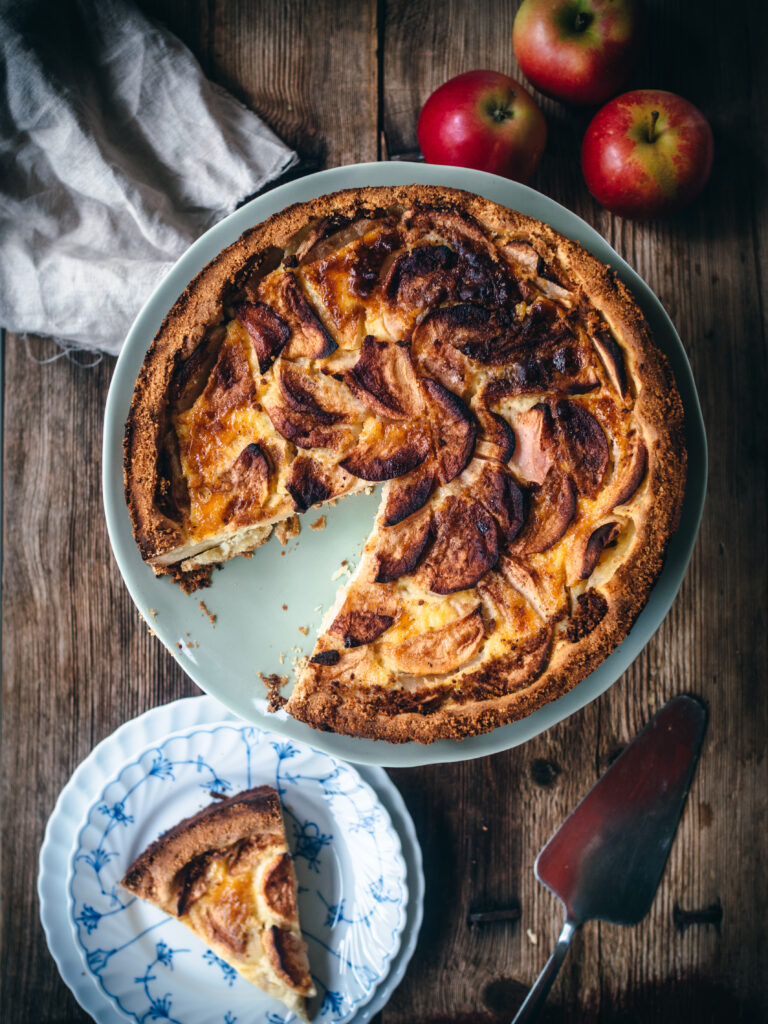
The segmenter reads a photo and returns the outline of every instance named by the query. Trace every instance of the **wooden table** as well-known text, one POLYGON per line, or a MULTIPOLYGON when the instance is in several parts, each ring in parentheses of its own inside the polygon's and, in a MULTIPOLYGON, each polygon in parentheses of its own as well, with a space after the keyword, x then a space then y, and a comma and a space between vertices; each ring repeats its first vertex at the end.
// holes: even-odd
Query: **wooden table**
MULTIPOLYGON (((682 590, 662 628, 628 672, 600 700, 523 747, 476 762, 391 772, 413 815, 426 859, 426 913, 417 953, 380 1021, 499 1024, 508 1020, 553 945, 561 918, 557 901, 533 880, 536 851, 619 750, 668 697, 687 691, 707 701, 711 718, 700 765, 662 884, 649 917, 634 930, 592 923, 577 940, 548 1005, 547 1021, 752 1022, 768 1019, 766 912, 767 707, 766 488, 768 433, 764 288, 768 242, 763 191, 766 163, 766 15, 733 13, 714 1, 654 0, 646 54, 631 84, 661 86, 685 95, 706 111, 716 134, 716 161, 707 191, 689 211, 664 224, 637 225, 611 217, 592 201, 579 174, 578 149, 589 115, 544 100, 550 131, 548 149, 532 184, 591 222, 655 289, 676 324, 694 368, 711 445, 709 494, 701 534, 682 590), (518 904, 521 920, 472 927, 469 912, 518 904)), ((79 760, 121 723, 152 706, 198 692, 145 626, 122 583, 109 548, 100 496, 102 414, 114 360, 86 369, 65 358, 42 364, 31 360, 20 339, 8 338, 4 356, 3 775, 3 1020, 11 1022, 87 1020, 57 974, 40 926, 35 886, 39 845, 58 792, 79 760)), ((413 154, 417 112, 429 92, 452 74, 481 66, 517 72, 510 41, 516 3, 400 0, 143 0, 145 8, 189 44, 207 73, 253 108, 315 168, 413 154)), ((32 343, 37 358, 57 352, 50 342, 32 343)))

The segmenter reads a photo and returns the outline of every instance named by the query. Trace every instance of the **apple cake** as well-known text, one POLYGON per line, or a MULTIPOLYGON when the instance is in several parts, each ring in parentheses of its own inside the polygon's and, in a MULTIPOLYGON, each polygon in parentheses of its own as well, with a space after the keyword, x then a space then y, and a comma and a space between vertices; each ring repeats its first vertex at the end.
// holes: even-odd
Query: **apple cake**
POLYGON ((304 941, 299 924, 296 882, 286 839, 280 801, 275 789, 265 784, 210 805, 160 836, 130 866, 121 884, 132 893, 176 917, 245 978, 307 1020, 305 999, 315 994, 304 941))
POLYGON ((287 704, 289 714, 320 729, 399 742, 473 735, 518 719, 565 692, 599 664, 625 635, 648 597, 681 511, 686 469, 682 404, 670 370, 629 291, 609 268, 545 224, 471 194, 441 187, 413 186, 353 189, 292 206, 252 229, 205 267, 176 303, 153 342, 138 379, 125 435, 125 490, 138 545, 146 562, 191 589, 204 583, 212 565, 264 543, 275 523, 383 481, 381 504, 357 570, 330 611, 287 704))

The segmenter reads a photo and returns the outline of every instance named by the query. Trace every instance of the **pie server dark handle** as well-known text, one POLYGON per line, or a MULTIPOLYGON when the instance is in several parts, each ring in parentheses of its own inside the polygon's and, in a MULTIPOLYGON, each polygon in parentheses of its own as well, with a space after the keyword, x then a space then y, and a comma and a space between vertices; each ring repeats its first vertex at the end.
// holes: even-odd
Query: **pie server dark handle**
POLYGON ((564 960, 571 941, 580 924, 567 918, 554 950, 529 992, 511 1024, 529 1024, 537 1019, 564 960))

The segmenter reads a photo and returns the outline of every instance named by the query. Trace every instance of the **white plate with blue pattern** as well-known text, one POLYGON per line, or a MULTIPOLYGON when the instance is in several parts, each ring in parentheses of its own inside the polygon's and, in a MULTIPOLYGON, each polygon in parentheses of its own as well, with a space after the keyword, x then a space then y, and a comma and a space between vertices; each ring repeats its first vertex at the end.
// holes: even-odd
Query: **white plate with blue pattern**
POLYGON ((423 885, 418 847, 402 801, 384 774, 366 772, 367 781, 352 767, 314 749, 234 719, 211 698, 195 698, 157 709, 126 725, 133 728, 130 742, 116 742, 125 726, 97 748, 70 780, 51 818, 41 854, 40 897, 45 933, 63 976, 83 1006, 101 1022, 167 1020, 187 1024, 284 1024, 295 1019, 284 1007, 247 983, 180 923, 121 889, 119 882, 132 859, 164 830, 211 802, 213 792, 229 794, 266 782, 280 791, 299 887, 300 914, 318 994, 308 1007, 314 1021, 365 1023, 381 1006, 403 974, 420 922, 423 885), (81 817, 70 831, 66 855, 61 858, 62 824, 79 804, 81 817), (135 726, 151 716, 183 730, 170 734, 135 726), (380 795, 382 787, 396 808, 397 831, 380 795), (69 906, 62 906, 60 892, 64 884, 69 906), (88 984, 71 984, 84 971, 88 984), (64 910, 69 942, 63 940, 64 910), (113 749, 106 759, 102 748, 111 743, 113 749))

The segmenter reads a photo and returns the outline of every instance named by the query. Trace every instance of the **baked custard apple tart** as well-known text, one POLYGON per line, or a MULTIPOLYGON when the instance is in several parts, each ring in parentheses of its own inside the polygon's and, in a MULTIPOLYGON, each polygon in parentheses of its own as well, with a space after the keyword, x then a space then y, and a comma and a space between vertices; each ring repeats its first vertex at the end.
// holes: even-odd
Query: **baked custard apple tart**
POLYGON ((570 689, 600 663, 624 637, 645 603, 680 515, 686 472, 682 403, 671 372, 631 294, 608 267, 545 224, 465 191, 416 185, 347 190, 290 207, 248 231, 203 269, 172 308, 147 354, 134 394, 124 440, 125 490, 137 542, 146 563, 190 590, 205 584, 212 566, 262 545, 278 523, 381 482, 381 502, 357 569, 326 616, 310 659, 299 673, 286 711, 315 728, 397 742, 469 737, 521 718, 570 689))

